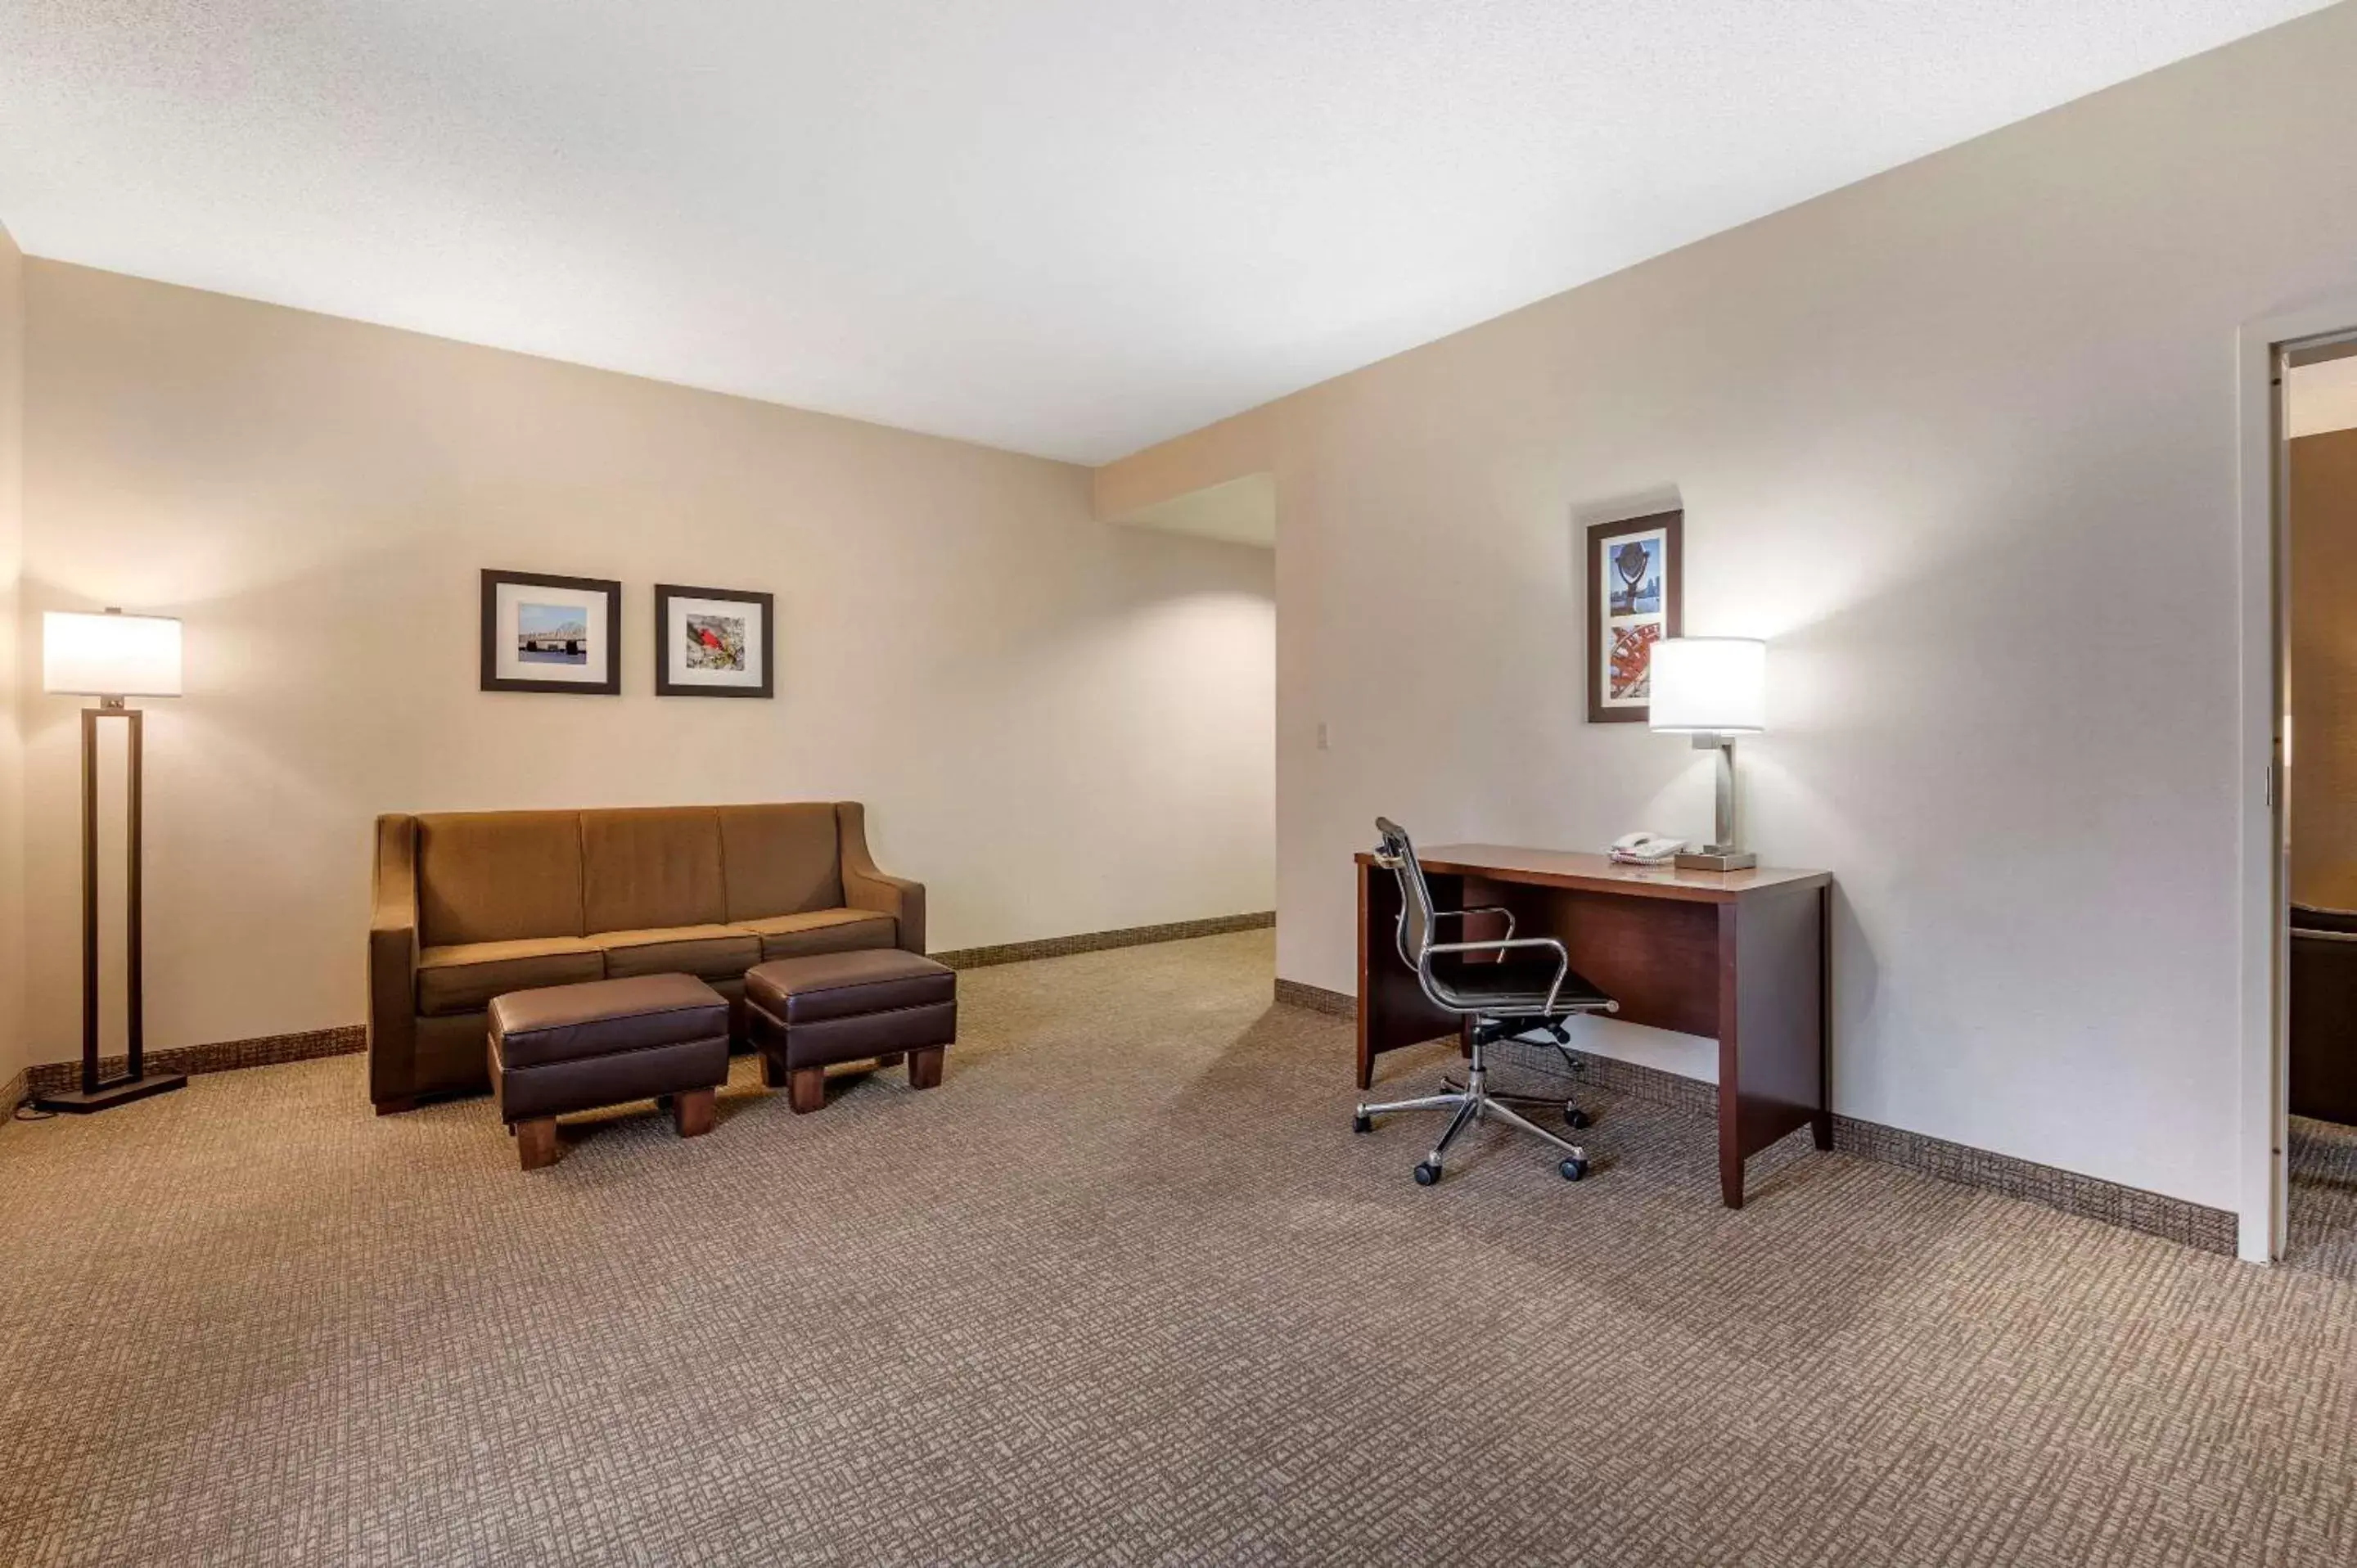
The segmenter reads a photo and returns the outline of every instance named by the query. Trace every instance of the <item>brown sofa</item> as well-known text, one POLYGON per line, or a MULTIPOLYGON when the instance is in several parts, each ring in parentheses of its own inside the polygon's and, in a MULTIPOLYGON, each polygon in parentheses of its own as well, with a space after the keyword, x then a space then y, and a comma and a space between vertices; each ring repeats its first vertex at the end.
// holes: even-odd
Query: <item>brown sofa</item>
POLYGON ((678 972, 706 981, 730 1000, 733 1038, 742 1042, 744 972, 767 960, 867 949, 925 950, 924 887, 884 874, 873 865, 857 801, 716 807, 389 815, 377 819, 369 951, 371 1094, 380 1114, 411 1108, 421 1096, 486 1090, 487 1007, 500 993, 608 978, 678 972))

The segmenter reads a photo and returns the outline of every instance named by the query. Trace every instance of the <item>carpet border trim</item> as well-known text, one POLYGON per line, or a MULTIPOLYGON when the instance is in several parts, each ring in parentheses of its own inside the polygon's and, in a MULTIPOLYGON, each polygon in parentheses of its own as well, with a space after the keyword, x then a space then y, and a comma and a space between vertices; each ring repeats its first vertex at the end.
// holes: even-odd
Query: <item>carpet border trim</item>
MULTIPOLYGON (((355 1025, 145 1052, 145 1066, 150 1073, 196 1075, 360 1053, 367 1048, 366 1026, 355 1025)), ((24 1074, 27 1092, 44 1094, 71 1090, 80 1085, 80 1061, 33 1064, 24 1074)), ((101 1058, 102 1076, 114 1076, 127 1069, 124 1058, 101 1058)))
MULTIPOLYGON (((1962 1144, 1835 1113, 1834 1150, 1900 1166, 1946 1181, 1994 1192, 2226 1257, 2236 1256, 2238 1217, 2233 1212, 1962 1144)), ((1590 1080, 1601 1088, 1716 1116, 1717 1085, 1634 1063, 1577 1050, 1590 1080)), ((1336 1016, 1356 1016, 1353 995, 1281 978, 1275 983, 1275 1002, 1336 1016)))
POLYGON ((931 957, 955 971, 1269 928, 1275 924, 1275 911, 1270 910, 1192 920, 1077 934, 1069 936, 931 953, 931 957))
MULTIPOLYGON (((361 1053, 368 1048, 365 1025, 349 1026, 148 1051, 145 1062, 150 1072, 197 1075, 361 1053)), ((1210 918, 1095 932, 931 954, 952 969, 965 969, 1274 927, 1275 911, 1263 911, 1210 918)), ((8 1082, 4 1102, 11 1108, 27 1096, 70 1090, 80 1084, 80 1062, 72 1060, 30 1065, 8 1082)), ((102 1074, 113 1077, 126 1069, 124 1058, 102 1058, 102 1074)))

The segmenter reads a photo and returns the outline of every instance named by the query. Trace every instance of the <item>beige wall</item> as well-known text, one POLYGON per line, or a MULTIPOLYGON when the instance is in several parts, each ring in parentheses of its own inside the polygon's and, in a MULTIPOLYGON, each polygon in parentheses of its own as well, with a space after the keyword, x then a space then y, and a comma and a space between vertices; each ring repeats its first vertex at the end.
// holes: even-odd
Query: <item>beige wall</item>
MULTIPOLYGON (((1585 723, 1576 521, 1635 497, 1684 502, 1688 629, 1771 638, 1771 733, 1743 747, 1752 839, 1769 861, 1837 873, 1835 1101, 1841 1112, 2218 1206, 2237 1205, 2237 332, 2246 321, 2356 294, 2357 7, 2342 6, 2117 88, 1276 403, 1237 429, 1115 465, 1097 491, 1186 490, 1225 478, 1231 453, 1278 476, 1280 973, 1345 991, 1353 978, 1351 856, 1384 811, 1426 836, 1593 846, 1639 825, 1702 837, 1709 826, 1708 765, 1677 738, 1585 723)), ((1707 1077, 1706 1045, 1598 1022, 1598 1047, 1707 1077)))
POLYGON ((0 227, 0 1090, 31 1059, 25 1032, 23 851, 23 744, 16 673, 19 630, 18 589, 23 543, 24 263, 19 251, 5 227, 0 227))
MULTIPOLYGON (((28 264, 27 609, 117 604, 186 617, 187 696, 149 709, 148 940, 151 1043, 173 1046, 358 1022, 369 821, 382 810, 863 798, 881 864, 930 883, 935 947, 982 944, 1268 908, 1273 898, 1273 605, 1269 552, 1097 522, 1087 470, 942 440, 35 260, 28 264), (484 694, 477 690, 478 569, 488 566, 614 577, 624 581, 624 697, 484 694), (772 589, 780 605, 778 698, 772 703, 653 698, 648 623, 655 581, 772 589)), ((75 701, 31 698, 28 789, 33 1026, 44 1059, 76 1048, 75 701)))
POLYGON ((2357 908, 2357 428, 2303 436, 2291 442, 2289 524, 2291 535, 2290 686, 2294 748, 2290 778, 2291 897, 2298 902, 2335 908, 2357 908))

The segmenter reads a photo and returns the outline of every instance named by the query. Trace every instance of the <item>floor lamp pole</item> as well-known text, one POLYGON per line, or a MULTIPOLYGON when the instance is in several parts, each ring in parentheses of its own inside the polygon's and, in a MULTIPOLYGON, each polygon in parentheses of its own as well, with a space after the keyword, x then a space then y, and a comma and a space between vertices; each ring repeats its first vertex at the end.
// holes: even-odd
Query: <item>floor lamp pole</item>
POLYGON ((185 1086, 185 1074, 149 1075, 145 1072, 144 1035, 142 879, 143 716, 119 698, 102 698, 100 705, 81 710, 82 799, 81 807, 83 982, 83 1038, 80 1090, 36 1098, 40 1110, 75 1113, 94 1112, 185 1086), (125 723, 127 753, 125 932, 127 1061, 125 1074, 111 1079, 101 1077, 101 1015, 98 822, 99 811, 98 772, 101 722, 117 717, 125 723))

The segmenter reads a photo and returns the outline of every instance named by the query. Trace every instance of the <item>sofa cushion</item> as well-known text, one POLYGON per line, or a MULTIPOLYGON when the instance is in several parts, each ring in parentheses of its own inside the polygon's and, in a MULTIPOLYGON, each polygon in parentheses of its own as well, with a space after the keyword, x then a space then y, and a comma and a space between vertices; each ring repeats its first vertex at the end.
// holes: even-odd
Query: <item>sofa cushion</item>
POLYGON ((417 818, 416 867, 421 944, 431 947, 584 935, 583 870, 578 814, 571 812, 518 811, 428 814, 417 818))
POLYGON ((892 917, 873 911, 837 908, 731 922, 737 929, 759 935, 763 961, 841 951, 896 948, 899 924, 892 917))
POLYGON ((606 976, 615 978, 663 973, 689 974, 705 979, 737 978, 761 961, 759 936, 717 924, 698 924, 667 928, 600 932, 587 939, 604 951, 606 976))
POLYGON ((613 932, 720 923, 726 917, 718 816, 711 808, 595 811, 580 812, 585 929, 588 933, 613 932))
POLYGON ((769 917, 835 908, 844 903, 835 808, 829 802, 722 807, 718 811, 726 875, 726 920, 737 925, 769 917))
POLYGON ((416 986, 418 1012, 430 1015, 470 1013, 483 1009, 495 997, 509 992, 600 980, 605 974, 605 957, 601 949, 576 936, 454 944, 423 948, 419 954, 416 986))

